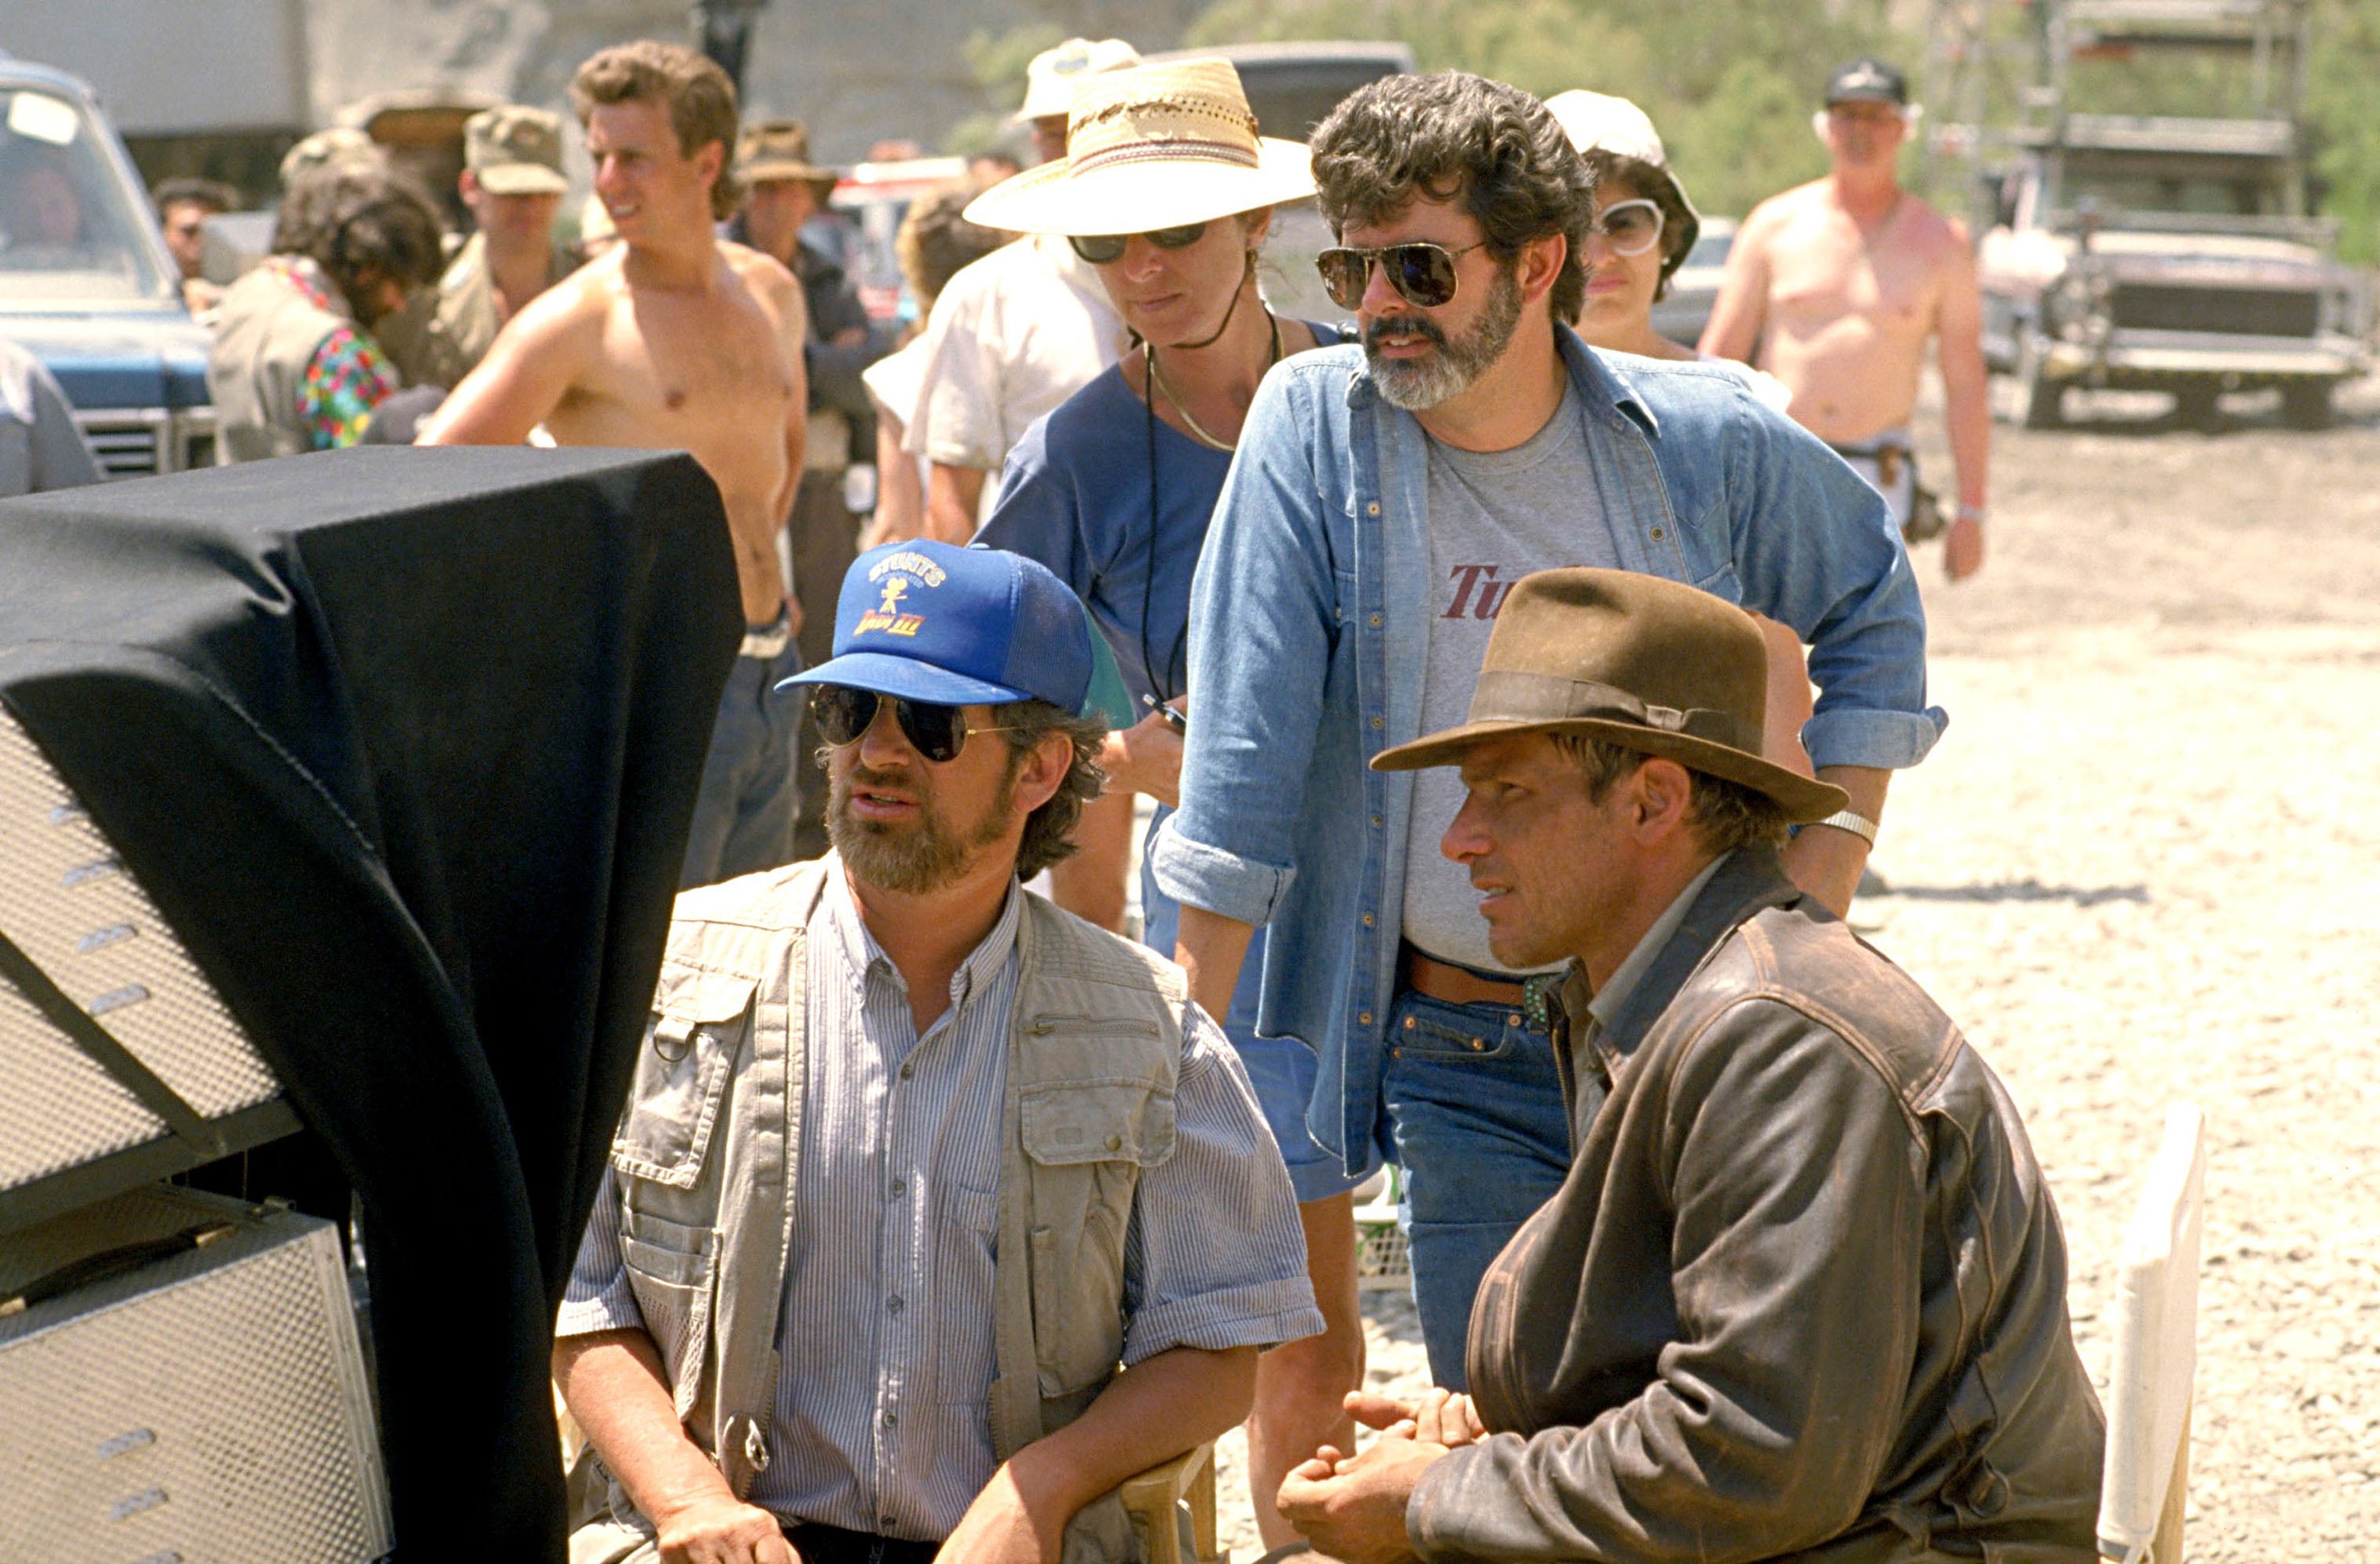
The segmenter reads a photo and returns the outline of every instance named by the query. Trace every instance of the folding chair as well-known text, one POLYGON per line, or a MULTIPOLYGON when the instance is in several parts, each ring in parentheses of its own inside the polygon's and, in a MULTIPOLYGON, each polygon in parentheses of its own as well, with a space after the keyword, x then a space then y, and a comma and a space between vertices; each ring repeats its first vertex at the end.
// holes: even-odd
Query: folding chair
POLYGON ((1229 1557, 1218 1546, 1216 1484, 1212 1442, 1208 1442, 1123 1483, 1119 1491, 1125 1509, 1141 1532, 1148 1564, 1229 1564, 1229 1557), (1188 1535, 1185 1539, 1179 1521, 1184 1504, 1189 1517, 1188 1535), (1185 1541, 1192 1556, 1184 1555, 1185 1541))
POLYGON ((2096 1533, 2102 1556, 2123 1564, 2180 1564, 2187 1485, 2189 1433, 2195 1365, 2195 1324, 2203 1223, 2204 1116, 2194 1105, 2178 1105, 2168 1110, 2164 1134, 2124 1240, 2114 1313, 2114 1346, 2109 1386, 2107 1443, 2096 1533))

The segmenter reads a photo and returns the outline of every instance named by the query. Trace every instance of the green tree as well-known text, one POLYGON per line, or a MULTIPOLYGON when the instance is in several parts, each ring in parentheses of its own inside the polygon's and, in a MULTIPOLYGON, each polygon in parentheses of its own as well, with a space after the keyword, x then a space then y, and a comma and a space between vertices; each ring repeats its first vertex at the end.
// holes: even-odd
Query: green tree
POLYGON ((1193 45, 1316 38, 1394 39, 1410 44, 1423 70, 1463 67, 1545 95, 1577 86, 1629 97, 1645 109, 1661 130, 1680 176, 1706 212, 1740 214, 1768 194, 1823 172, 1826 158, 1807 122, 1828 71, 1845 57, 1872 52, 1915 65, 1914 42, 1890 29, 1879 0, 1708 0, 1692 6, 1656 0, 1217 0, 1189 30, 1193 45))

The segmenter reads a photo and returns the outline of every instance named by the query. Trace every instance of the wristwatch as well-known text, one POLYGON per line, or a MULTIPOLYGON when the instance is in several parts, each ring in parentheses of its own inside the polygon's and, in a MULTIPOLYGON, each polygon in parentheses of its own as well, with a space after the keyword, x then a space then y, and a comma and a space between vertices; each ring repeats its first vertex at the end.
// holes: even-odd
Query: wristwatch
POLYGON ((1851 810, 1847 809, 1810 824, 1837 828, 1859 837, 1873 848, 1879 829, 1877 823, 1851 810))

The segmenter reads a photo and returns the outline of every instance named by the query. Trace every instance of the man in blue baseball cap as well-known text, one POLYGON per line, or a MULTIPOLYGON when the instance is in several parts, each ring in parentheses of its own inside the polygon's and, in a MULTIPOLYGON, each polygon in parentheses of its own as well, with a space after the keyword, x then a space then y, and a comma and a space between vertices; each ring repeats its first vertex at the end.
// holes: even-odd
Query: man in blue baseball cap
POLYGON ((1126 1559, 1136 1546, 1116 1485, 1235 1425, 1249 1410, 1258 1349, 1319 1332, 1289 1178, 1232 1048, 1168 960, 1060 910, 1018 883, 1064 854, 1073 820, 1104 781, 1092 761, 1104 727, 1075 717, 1092 669, 1087 618, 1074 594, 1042 565, 1013 554, 917 541, 870 550, 845 575, 830 662, 799 676, 829 749, 829 857, 681 894, 637 1077, 557 1325, 553 1371, 601 1469, 604 1512, 573 1536, 573 1564, 688 1558, 808 1564, 929 1564, 943 1547, 987 1560, 1126 1559))

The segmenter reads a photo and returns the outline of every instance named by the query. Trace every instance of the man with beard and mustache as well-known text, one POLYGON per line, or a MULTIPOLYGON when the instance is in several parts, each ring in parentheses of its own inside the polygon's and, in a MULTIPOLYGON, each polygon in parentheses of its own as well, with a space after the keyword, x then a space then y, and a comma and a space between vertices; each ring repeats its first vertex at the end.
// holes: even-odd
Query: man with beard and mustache
POLYGON ((917 541, 864 553, 844 578, 831 661, 783 682, 809 688, 830 777, 828 857, 682 894, 628 1103, 557 1325, 553 1373, 599 1462, 604 1512, 573 1536, 573 1564, 698 1558, 722 1564, 929 1564, 939 1554, 996 1561, 1123 1561, 1136 1547, 1117 1484, 1222 1433, 1247 1415, 1259 1348, 1319 1332, 1288 1173, 1231 1045, 1164 959, 1060 910, 1018 883, 1063 855, 1079 808, 1100 791, 1103 726, 1076 718, 1091 674, 1090 628, 1079 600, 1043 566, 1012 554, 917 541))
MULTIPOLYGON (((1318 258, 1327 287, 1360 324, 1363 343, 1300 355, 1271 371, 1251 407, 1201 559, 1191 605, 1186 749, 1180 803, 1152 849, 1155 883, 1184 905, 1176 955, 1210 1009, 1229 999, 1254 926, 1268 926, 1258 1032, 1303 1039, 1320 1056, 1308 1127, 1353 1174, 1386 1156, 1403 1165, 1415 1290, 1434 1376, 1458 1389, 1473 1293, 1490 1260, 1561 1181, 1572 1149, 1539 971, 1501 962, 1488 947, 1468 880, 1436 847, 1463 794, 1451 773, 1379 775, 1365 765, 1381 749, 1462 719, 1503 595, 1524 576, 1548 568, 1599 565, 1682 580, 1791 627, 1808 643, 1820 697, 1802 738, 1822 777, 1848 792, 1852 807, 1797 836, 1784 860, 1795 881, 1834 910, 1849 906, 1893 768, 1921 761, 1947 719, 1925 703, 1924 619, 1902 546, 1881 501, 1842 461, 1722 369, 1587 349, 1565 324, 1579 312, 1593 178, 1552 115, 1526 92, 1451 71, 1381 79, 1347 97, 1310 141, 1321 207, 1343 243, 1318 258)), ((1566 699, 1592 707, 1603 692, 1580 685, 1566 699)))

